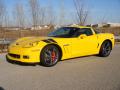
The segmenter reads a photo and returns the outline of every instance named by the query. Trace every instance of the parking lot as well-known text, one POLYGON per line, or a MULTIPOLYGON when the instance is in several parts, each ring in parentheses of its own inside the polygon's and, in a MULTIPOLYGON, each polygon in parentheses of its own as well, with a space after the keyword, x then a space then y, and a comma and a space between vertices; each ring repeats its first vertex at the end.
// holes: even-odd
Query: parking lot
POLYGON ((5 58, 5 54, 1 54, 0 57, 0 90, 120 90, 120 44, 117 44, 113 50, 110 56, 106 58, 104 58, 96 56, 92 56, 77 58, 64 61, 60 61, 56 66, 52 67, 44 67, 39 65, 33 66, 25 66, 14 64, 8 63, 5 58))

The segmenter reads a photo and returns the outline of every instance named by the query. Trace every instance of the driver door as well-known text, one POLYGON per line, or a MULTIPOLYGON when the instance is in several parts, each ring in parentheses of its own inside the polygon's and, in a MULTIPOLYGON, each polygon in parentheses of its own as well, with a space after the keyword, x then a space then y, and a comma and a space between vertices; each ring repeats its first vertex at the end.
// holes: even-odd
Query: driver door
POLYGON ((71 48, 72 48, 71 52, 71 56, 74 57, 82 56, 87 55, 95 54, 97 51, 98 42, 97 37, 92 31, 90 28, 84 28, 79 30, 81 31, 79 32, 80 34, 78 37, 74 38, 71 39, 71 48), (83 34, 87 36, 81 37, 83 34))

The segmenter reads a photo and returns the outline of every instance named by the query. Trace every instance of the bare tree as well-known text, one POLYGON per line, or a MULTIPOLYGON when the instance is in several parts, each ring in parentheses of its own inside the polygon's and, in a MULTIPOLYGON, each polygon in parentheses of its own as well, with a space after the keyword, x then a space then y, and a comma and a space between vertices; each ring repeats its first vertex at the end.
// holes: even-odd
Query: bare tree
POLYGON ((44 24, 46 20, 45 19, 46 15, 45 17, 45 8, 43 6, 39 11, 39 21, 40 23, 38 24, 43 25, 44 24))
POLYGON ((0 27, 2 27, 4 22, 4 21, 3 18, 4 20, 5 10, 6 8, 4 3, 3 0, 0 0, 0 27))
POLYGON ((39 17, 40 11, 39 13, 40 7, 39 0, 29 0, 29 2, 31 10, 32 22, 34 27, 39 24, 39 17))
POLYGON ((64 0, 60 0, 60 7, 59 16, 60 14, 59 19, 59 24, 60 26, 64 25, 65 19, 65 9, 64 4, 64 0))
POLYGON ((5 13, 3 18, 4 22, 4 25, 5 27, 9 27, 11 22, 10 23, 10 18, 9 13, 6 8, 5 13))
POLYGON ((52 3, 52 0, 49 0, 48 3, 47 13, 48 17, 47 16, 48 22, 49 25, 54 25, 55 19, 55 14, 52 3))
POLYGON ((74 1, 74 5, 76 10, 77 15, 76 13, 77 17, 76 15, 76 20, 79 25, 85 25, 86 22, 88 18, 88 14, 89 14, 88 10, 86 10, 82 1, 83 0, 72 0, 74 1))
MULTIPOLYGON (((5 39, 5 31, 3 30, 4 20, 5 13, 6 9, 6 7, 3 0, 0 0, 0 30, 2 30, 2 34, 3 34, 2 38, 5 39)), ((5 46, 6 45, 2 44, 0 46, 1 51, 3 52, 3 50, 5 46)))
POLYGON ((7 27, 8 23, 8 14, 6 6, 4 2, 4 0, 0 0, 0 27, 7 27))
POLYGON ((15 13, 13 14, 15 14, 17 26, 22 28, 25 27, 25 13, 23 5, 21 3, 17 3, 15 7, 15 13))
POLYGON ((15 6, 14 10, 15 8, 14 13, 14 14, 16 22, 16 26, 20 28, 19 35, 21 38, 22 36, 22 32, 21 31, 23 27, 24 29, 25 25, 25 11, 22 3, 18 2, 15 6))

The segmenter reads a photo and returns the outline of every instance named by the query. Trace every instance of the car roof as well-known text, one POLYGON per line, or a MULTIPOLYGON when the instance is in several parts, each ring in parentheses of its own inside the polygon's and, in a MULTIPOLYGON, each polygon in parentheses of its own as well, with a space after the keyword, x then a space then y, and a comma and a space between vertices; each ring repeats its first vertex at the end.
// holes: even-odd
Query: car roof
POLYGON ((75 25, 71 25, 73 26, 68 26, 66 27, 71 27, 82 28, 90 28, 92 27, 85 26, 75 25))

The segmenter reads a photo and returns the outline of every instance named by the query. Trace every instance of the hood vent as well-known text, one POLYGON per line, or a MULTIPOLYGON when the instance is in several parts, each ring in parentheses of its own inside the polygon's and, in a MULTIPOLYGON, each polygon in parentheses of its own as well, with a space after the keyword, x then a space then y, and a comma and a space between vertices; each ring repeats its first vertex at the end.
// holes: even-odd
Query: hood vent
POLYGON ((41 40, 47 43, 57 43, 55 40, 51 39, 47 39, 45 40, 41 40))

